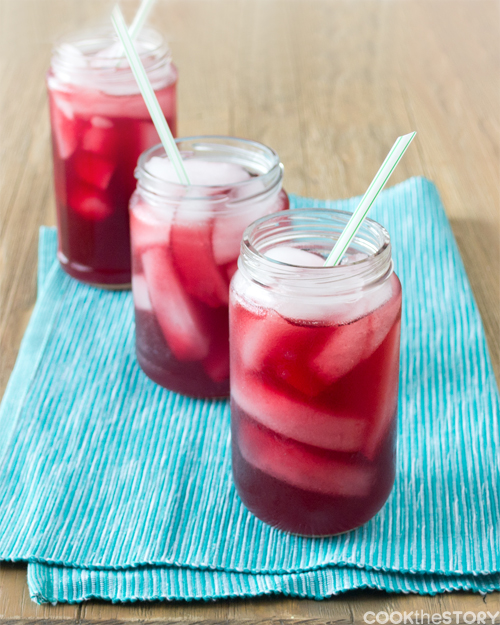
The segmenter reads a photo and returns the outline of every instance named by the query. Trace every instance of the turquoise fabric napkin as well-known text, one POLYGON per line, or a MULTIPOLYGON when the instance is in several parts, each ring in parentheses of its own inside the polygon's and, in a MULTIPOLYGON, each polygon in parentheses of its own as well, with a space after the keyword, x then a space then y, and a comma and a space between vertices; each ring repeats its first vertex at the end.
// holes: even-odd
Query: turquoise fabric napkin
MULTIPOLYGON (((248 513, 237 497, 231 478, 228 402, 194 400, 160 389, 141 372, 134 357, 133 308, 130 292, 105 292, 77 283, 62 272, 55 259, 56 241, 54 229, 41 231, 38 299, 0 410, 0 560, 27 560, 30 594, 37 602, 77 602, 94 597, 115 601, 147 599, 208 599, 278 593, 319 599, 354 588, 378 588, 390 591, 429 594, 460 589, 488 592, 500 588, 499 398, 480 319, 455 242, 435 187, 425 179, 415 178, 382 193, 372 215, 391 233, 395 265, 404 290, 397 480, 392 495, 380 513, 363 527, 338 537, 315 539, 292 536, 267 526, 248 513)), ((326 206, 354 210, 356 199, 329 203, 292 196, 292 206, 326 206)))

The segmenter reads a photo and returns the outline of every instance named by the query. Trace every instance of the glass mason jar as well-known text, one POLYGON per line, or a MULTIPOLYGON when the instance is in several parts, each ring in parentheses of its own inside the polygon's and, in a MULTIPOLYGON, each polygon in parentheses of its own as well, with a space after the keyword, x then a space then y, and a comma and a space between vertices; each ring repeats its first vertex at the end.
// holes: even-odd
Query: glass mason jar
POLYGON ((367 218, 339 266, 324 268, 323 263, 351 214, 339 211, 314 208, 267 216, 250 225, 244 233, 237 272, 231 283, 230 302, 232 464, 236 488, 245 506, 263 521, 288 532, 315 536, 339 534, 360 526, 374 516, 389 496, 395 477, 396 422, 398 395, 401 306, 401 285, 392 267, 390 238, 383 227, 367 218))
MULTIPOLYGON (((54 174, 58 227, 58 257, 64 270, 75 278, 98 286, 125 288, 131 284, 131 266, 128 203, 135 186, 134 171, 140 154, 157 143, 159 139, 134 77, 114 32, 108 28, 75 34, 55 47, 47 76, 53 145, 54 174)), ((176 133, 176 91, 177 71, 171 60, 170 51, 160 34, 150 28, 143 28, 136 39, 136 46, 171 130, 176 133)))
POLYGON ((138 184, 130 204, 130 214, 133 270, 132 281, 136 326, 136 353, 141 368, 152 380, 171 390, 195 397, 221 397, 229 394, 228 298, 229 283, 236 269, 242 235, 246 227, 258 217, 288 208, 288 197, 282 189, 283 168, 276 152, 257 142, 231 137, 201 136, 177 139, 177 143, 190 180, 190 186, 179 184, 172 166, 161 145, 149 150, 140 157, 136 173, 138 184))

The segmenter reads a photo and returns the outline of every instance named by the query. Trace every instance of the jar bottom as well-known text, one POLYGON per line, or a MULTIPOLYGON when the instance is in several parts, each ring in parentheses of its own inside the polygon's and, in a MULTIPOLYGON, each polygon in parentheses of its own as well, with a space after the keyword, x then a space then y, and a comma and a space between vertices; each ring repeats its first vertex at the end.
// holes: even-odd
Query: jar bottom
POLYGON ((229 376, 217 382, 212 380, 204 369, 202 362, 198 361, 184 362, 178 361, 168 347, 155 317, 151 312, 136 309, 136 352, 137 360, 142 370, 151 380, 169 390, 185 395, 197 398, 227 398, 229 394, 229 376))
POLYGON ((233 442, 233 477, 239 497, 247 509, 258 518, 269 525, 278 529, 295 535, 307 537, 326 537, 344 534, 362 526, 377 514, 385 503, 390 492, 374 505, 363 507, 356 511, 346 512, 346 497, 331 497, 308 492, 294 487, 263 473, 246 462, 239 452, 234 450, 236 446, 233 442))
MULTIPOLYGON (((265 439, 258 437, 253 440, 242 440, 246 436, 252 436, 252 431, 245 427, 246 414, 237 406, 233 399, 231 408, 232 428, 232 467, 234 483, 241 500, 250 512, 269 525, 296 535, 312 537, 331 536, 349 532, 363 525, 379 512, 389 496, 395 480, 394 452, 390 441, 372 467, 373 480, 370 490, 362 494, 355 492, 355 486, 349 494, 349 484, 342 482, 342 487, 337 494, 308 490, 270 474, 250 462, 246 457, 253 444, 259 444, 260 448, 256 458, 258 463, 260 451, 269 461, 274 459, 272 444, 281 444, 274 440, 275 434, 265 428, 261 430, 269 435, 269 450, 261 449, 265 439)), ((302 465, 304 458, 298 458, 294 470, 308 472, 302 465)), ((310 453, 314 453, 314 447, 306 446, 310 453)), ((320 456, 325 451, 317 449, 320 456)), ((279 463, 279 453, 275 460, 279 463)))
POLYGON ((131 270, 119 271, 109 271, 105 272, 88 267, 84 267, 80 265, 76 265, 67 260, 64 255, 58 253, 58 260, 63 270, 71 277, 79 281, 94 287, 109 290, 131 290, 131 270))
POLYGON ((180 373, 173 371, 168 371, 155 365, 144 357, 139 350, 135 350, 138 362, 142 370, 152 381, 169 390, 177 393, 195 398, 223 399, 229 397, 229 379, 219 383, 215 383, 205 379, 200 379, 201 376, 196 375, 197 363, 188 363, 193 364, 194 376, 187 376, 184 372, 180 373))

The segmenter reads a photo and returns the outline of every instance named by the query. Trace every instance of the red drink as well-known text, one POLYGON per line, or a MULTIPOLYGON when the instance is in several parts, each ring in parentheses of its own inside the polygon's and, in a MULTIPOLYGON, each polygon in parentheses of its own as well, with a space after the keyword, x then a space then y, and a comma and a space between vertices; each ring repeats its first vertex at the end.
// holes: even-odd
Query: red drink
POLYGON ((349 215, 336 211, 292 211, 285 217, 269 217, 248 228, 237 273, 232 281, 230 315, 231 365, 231 410, 234 481, 243 503, 260 519, 283 530, 305 535, 331 535, 351 530, 372 518, 388 498, 395 478, 395 449, 401 307, 401 288, 397 276, 393 273, 388 235, 375 221, 364 225, 340 267, 326 268, 322 266, 336 236, 349 215), (262 267, 254 258, 249 262, 251 248, 261 253, 262 267))
POLYGON ((160 145, 141 156, 137 172, 138 188, 130 204, 133 265, 132 284, 135 308, 137 358, 142 369, 151 379, 170 390, 197 397, 223 397, 229 393, 228 303, 229 281, 236 270, 242 234, 247 225, 257 217, 288 208, 288 197, 281 189, 282 167, 277 156, 272 150, 254 142, 226 137, 199 137, 177 140, 191 184, 187 187, 178 183, 176 174, 160 145))
MULTIPOLYGON (((135 187, 134 171, 140 154, 157 143, 159 139, 129 66, 120 54, 120 49, 109 32, 79 38, 70 44, 61 44, 55 51, 48 79, 53 144, 54 172, 58 223, 59 259, 65 271, 79 280, 102 286, 127 286, 131 280, 131 266, 128 204, 135 187)), ((176 105, 175 92, 177 72, 171 62, 168 50, 157 32, 144 29, 139 36, 138 49, 168 123, 174 134, 176 129, 176 105)))

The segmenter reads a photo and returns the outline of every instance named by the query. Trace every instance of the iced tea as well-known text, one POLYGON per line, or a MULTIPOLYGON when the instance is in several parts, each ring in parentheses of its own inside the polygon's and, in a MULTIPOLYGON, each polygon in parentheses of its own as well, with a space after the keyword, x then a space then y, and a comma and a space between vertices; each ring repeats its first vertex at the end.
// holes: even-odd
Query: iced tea
MULTIPOLYGON (((47 79, 48 83, 53 145, 54 173, 58 223, 58 256, 64 270, 72 276, 85 282, 105 286, 128 285, 131 280, 131 266, 128 204, 135 187, 134 171, 140 154, 157 143, 159 139, 129 66, 112 34, 105 31, 97 33, 81 35, 55 49, 47 79)), ((176 102, 175 93, 177 72, 171 61, 169 51, 159 34, 144 28, 138 39, 138 49, 172 133, 176 132, 176 102)))
POLYGON ((395 451, 401 310, 401 286, 392 266, 389 241, 386 232, 375 222, 366 223, 339 267, 322 267, 346 213, 311 211, 290 211, 286 217, 270 217, 247 229, 239 269, 232 282, 230 301, 231 381, 231 409, 234 480, 243 503, 259 518, 283 530, 304 535, 328 535, 344 532, 363 524, 379 510, 390 493, 395 478, 395 451))
POLYGON ((288 208, 288 197, 281 187, 282 167, 276 154, 268 148, 254 142, 226 137, 200 137, 177 140, 191 184, 187 187, 178 183, 176 173, 160 145, 141 157, 137 172, 138 186, 130 204, 133 269, 132 285, 135 308, 136 330, 136 352, 140 366, 152 380, 171 390, 197 397, 223 397, 229 393, 228 301, 230 280, 236 270, 242 234, 248 224, 258 217, 288 208))

